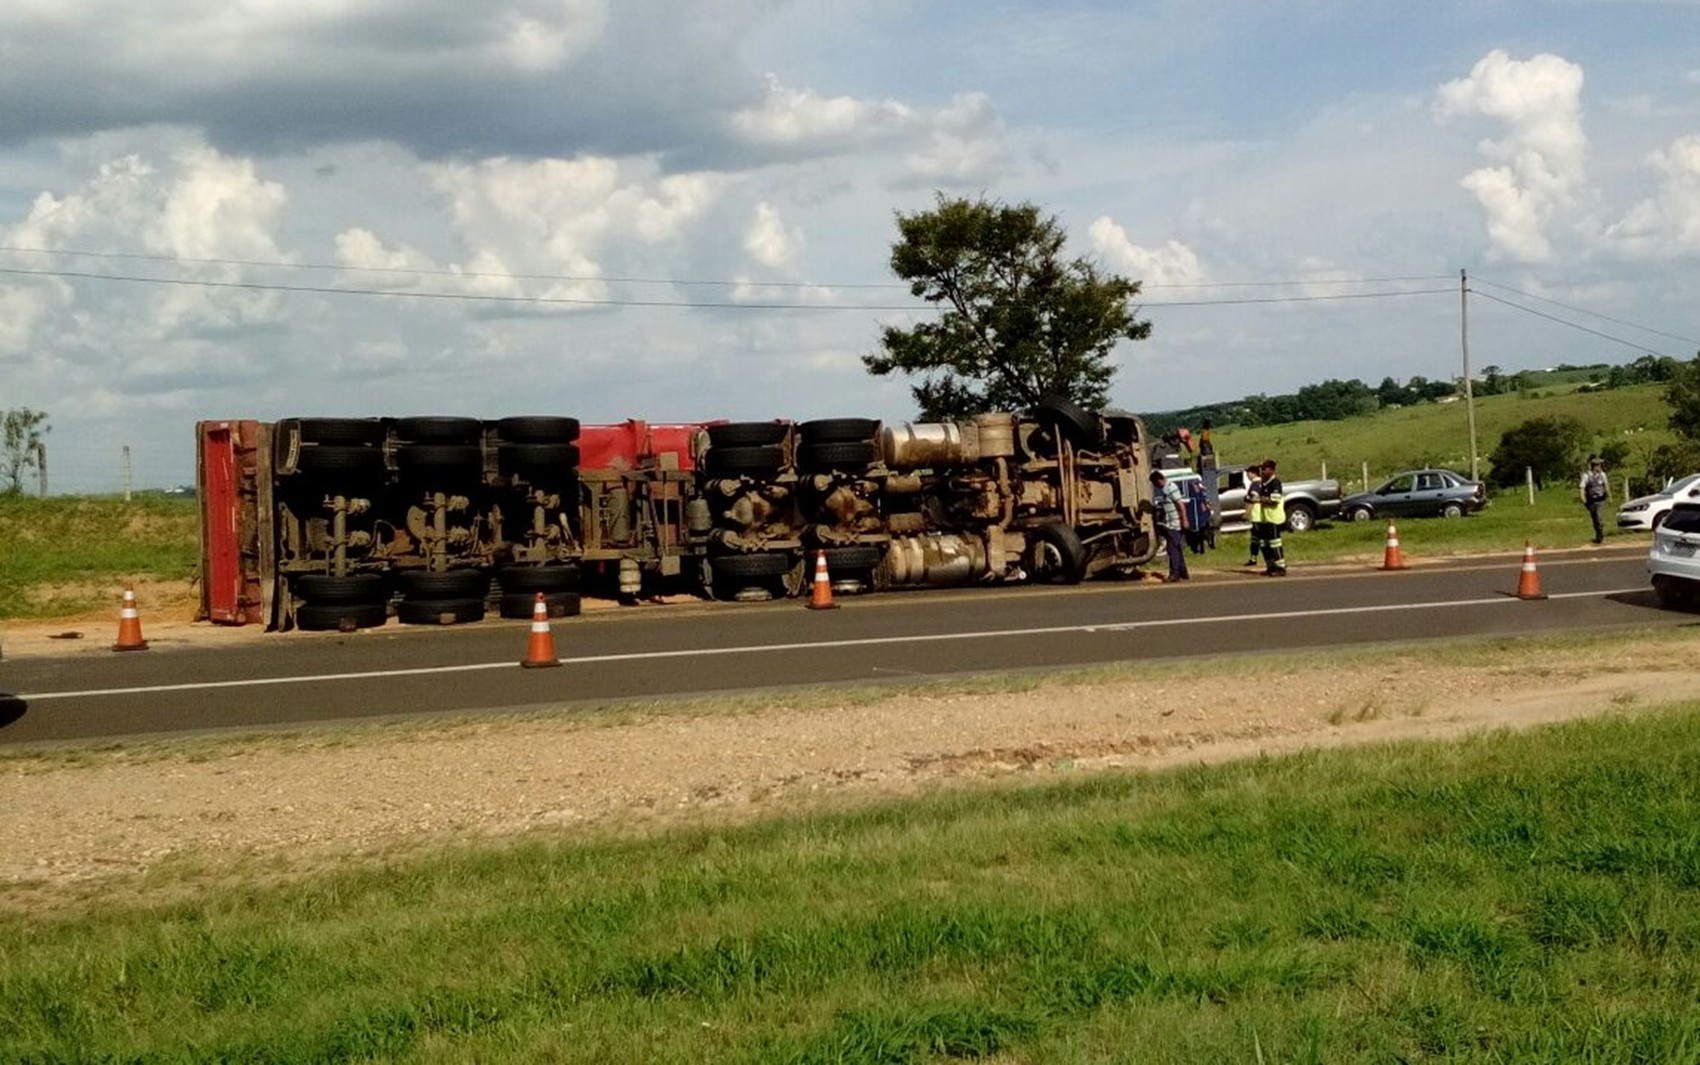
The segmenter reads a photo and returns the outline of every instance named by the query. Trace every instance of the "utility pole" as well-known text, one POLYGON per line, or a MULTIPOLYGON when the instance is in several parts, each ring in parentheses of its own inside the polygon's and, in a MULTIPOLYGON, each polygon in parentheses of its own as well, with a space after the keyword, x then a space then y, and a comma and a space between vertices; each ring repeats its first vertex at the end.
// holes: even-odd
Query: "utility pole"
POLYGON ((122 464, 123 498, 124 502, 129 503, 132 499, 132 491, 133 469, 130 445, 126 444, 122 446, 122 464))
POLYGON ((48 471, 46 450, 44 442, 38 441, 36 447, 36 462, 38 473, 38 481, 39 495, 42 499, 48 496, 48 471))
POLYGON ((1473 386, 1471 373, 1468 338, 1467 271, 1461 268, 1460 275, 1462 372, 1469 431, 1471 478, 1479 481, 1479 463, 1476 422, 1473 401, 1473 386))

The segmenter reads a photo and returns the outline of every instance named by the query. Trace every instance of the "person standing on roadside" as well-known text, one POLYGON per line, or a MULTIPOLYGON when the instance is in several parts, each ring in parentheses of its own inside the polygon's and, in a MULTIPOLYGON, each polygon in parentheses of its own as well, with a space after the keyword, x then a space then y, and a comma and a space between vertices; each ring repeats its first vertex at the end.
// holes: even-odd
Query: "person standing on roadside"
POLYGON ((1609 497, 1609 480, 1603 468, 1603 462, 1598 455, 1589 455, 1587 470, 1582 474, 1579 485, 1580 498, 1591 519, 1594 536, 1592 542, 1597 545, 1603 543, 1604 531, 1602 512, 1605 504, 1609 497))
POLYGON ((1287 573, 1281 529, 1285 522, 1283 486, 1276 472, 1276 461, 1267 457, 1262 463, 1260 488, 1262 529, 1260 536, 1265 564, 1265 576, 1284 577, 1287 573))
POLYGON ((1248 559, 1244 566, 1254 566, 1258 564, 1261 547, 1262 523, 1261 481, 1259 466, 1249 466, 1243 472, 1245 486, 1244 507, 1244 519, 1250 523, 1248 559))
POLYGON ((1185 502, 1179 486, 1170 483, 1161 471, 1153 470, 1149 476, 1154 492, 1153 512, 1158 534, 1165 546, 1169 570, 1166 581, 1187 581, 1189 577, 1183 546, 1183 537, 1187 528, 1185 502))

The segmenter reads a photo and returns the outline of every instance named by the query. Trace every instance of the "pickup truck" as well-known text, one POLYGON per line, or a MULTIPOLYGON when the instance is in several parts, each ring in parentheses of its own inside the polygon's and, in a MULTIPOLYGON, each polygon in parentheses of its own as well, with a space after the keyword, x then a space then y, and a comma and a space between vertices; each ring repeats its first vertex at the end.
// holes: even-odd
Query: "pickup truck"
MULTIPOLYGON (((1295 532, 1309 531, 1318 519, 1335 517, 1341 509, 1342 496, 1339 482, 1333 479, 1293 480, 1282 478, 1287 521, 1282 528, 1295 532)), ((1216 526, 1223 531, 1239 531, 1249 527, 1244 515, 1245 465, 1229 465, 1217 467, 1217 489, 1216 526)), ((1188 469, 1164 470, 1169 480, 1178 484, 1185 490, 1187 481, 1199 477, 1198 473, 1188 469)))

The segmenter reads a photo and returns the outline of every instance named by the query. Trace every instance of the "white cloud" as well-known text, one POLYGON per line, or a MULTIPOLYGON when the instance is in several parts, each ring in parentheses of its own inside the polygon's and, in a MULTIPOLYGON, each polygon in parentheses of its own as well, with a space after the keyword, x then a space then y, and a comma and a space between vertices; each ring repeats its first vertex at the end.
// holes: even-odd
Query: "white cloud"
POLYGON ((990 184, 1009 167, 1012 157, 1004 124, 985 93, 971 93, 958 96, 934 117, 923 146, 907 155, 905 162, 915 183, 958 187, 990 184))
POLYGON ((1652 256, 1700 252, 1700 133, 1679 138, 1666 148, 1651 155, 1649 163, 1663 174, 1663 181, 1656 195, 1633 206, 1619 222, 1608 230, 1607 236, 1621 242, 1624 249, 1633 255, 1652 256))
POLYGON ((1108 216, 1100 216, 1091 225, 1089 231, 1095 249, 1115 270, 1149 286, 1191 284, 1205 281, 1207 276, 1193 249, 1171 238, 1159 247, 1149 249, 1135 244, 1128 236, 1124 228, 1108 216))
POLYGON ((823 97, 808 89, 794 89, 784 86, 775 74, 767 74, 767 93, 759 106, 738 111, 731 118, 732 129, 750 144, 761 146, 823 146, 836 151, 877 139, 897 136, 914 126, 917 116, 911 108, 894 100, 868 101, 847 96, 823 97))
POLYGON ((770 203, 763 201, 757 205, 755 217, 746 231, 743 245, 746 252, 760 264, 772 268, 780 268, 789 264, 795 257, 799 237, 791 230, 787 228, 777 209, 770 203))
POLYGON ((1443 84, 1436 93, 1432 111, 1441 120, 1477 116, 1497 120, 1506 127, 1503 138, 1481 140, 1477 150, 1496 165, 1474 170, 1460 181, 1483 205, 1490 240, 1496 248, 1522 261, 1547 260, 1552 250, 1548 229, 1572 204, 1585 172, 1589 144, 1581 123, 1582 68, 1556 55, 1543 53, 1526 60, 1515 60, 1498 48, 1479 60, 1467 77, 1443 84))

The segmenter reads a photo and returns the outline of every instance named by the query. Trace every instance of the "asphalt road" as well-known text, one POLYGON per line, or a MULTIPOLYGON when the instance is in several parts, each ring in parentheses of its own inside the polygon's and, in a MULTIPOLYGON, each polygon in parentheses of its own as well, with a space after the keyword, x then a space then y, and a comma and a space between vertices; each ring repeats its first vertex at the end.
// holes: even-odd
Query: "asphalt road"
POLYGON ((1045 669, 1113 662, 1468 636, 1495 636, 1693 622, 1693 616, 1658 609, 1648 589, 1642 554, 1585 552, 1540 562, 1545 601, 1515 599, 1520 558, 1483 559, 1389 573, 1372 570, 1294 575, 1283 580, 1251 576, 1158 586, 1146 583, 918 592, 840 599, 837 611, 808 611, 796 602, 648 607, 557 621, 552 628, 561 669, 521 669, 529 623, 493 621, 470 627, 420 629, 395 626, 348 635, 292 633, 233 647, 0 661, 0 746, 450 713, 571 706, 788 686, 908 681, 982 672, 1045 669))

